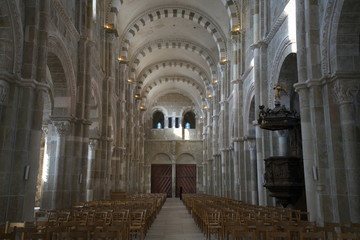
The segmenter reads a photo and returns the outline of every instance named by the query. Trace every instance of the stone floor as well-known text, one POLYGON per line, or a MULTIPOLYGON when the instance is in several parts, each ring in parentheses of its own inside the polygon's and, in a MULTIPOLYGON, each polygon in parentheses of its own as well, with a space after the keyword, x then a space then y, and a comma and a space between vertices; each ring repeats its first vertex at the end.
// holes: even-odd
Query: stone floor
POLYGON ((147 234, 145 240, 185 240, 183 239, 192 240, 204 240, 205 238, 203 234, 199 229, 186 209, 182 202, 179 198, 168 198, 165 203, 153 224, 152 225, 147 234))

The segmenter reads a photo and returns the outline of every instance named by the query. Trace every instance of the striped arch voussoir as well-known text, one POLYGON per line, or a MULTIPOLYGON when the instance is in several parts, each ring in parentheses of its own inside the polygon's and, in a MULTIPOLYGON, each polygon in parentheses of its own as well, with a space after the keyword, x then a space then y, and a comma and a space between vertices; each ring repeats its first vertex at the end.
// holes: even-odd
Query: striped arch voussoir
POLYGON ((141 48, 135 53, 134 57, 130 62, 130 66, 134 66, 131 68, 131 72, 135 73, 136 69, 139 65, 142 59, 152 52, 157 51, 163 49, 176 48, 194 52, 202 56, 202 58, 206 61, 208 65, 211 70, 211 78, 216 79, 218 74, 215 62, 208 50, 194 43, 188 41, 182 40, 161 40, 159 41, 155 41, 147 44, 141 48))
POLYGON ((213 38, 217 45, 220 54, 220 58, 226 56, 226 41, 224 35, 219 27, 213 23, 214 22, 203 14, 201 14, 196 11, 192 9, 189 9, 177 7, 165 7, 167 8, 156 9, 148 11, 143 14, 129 26, 121 43, 122 49, 121 56, 128 57, 128 52, 130 41, 130 39, 134 37, 140 29, 150 23, 159 19, 166 18, 180 18, 187 19, 196 23, 201 26, 211 34, 213 38))

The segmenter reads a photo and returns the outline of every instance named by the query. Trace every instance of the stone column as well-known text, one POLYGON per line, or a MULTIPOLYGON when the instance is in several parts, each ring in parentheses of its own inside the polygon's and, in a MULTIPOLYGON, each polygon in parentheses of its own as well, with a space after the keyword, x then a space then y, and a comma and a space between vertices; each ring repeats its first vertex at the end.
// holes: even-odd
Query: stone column
POLYGON ((3 119, 2 116, 5 115, 5 111, 3 111, 4 107, 8 102, 9 95, 9 91, 10 87, 7 81, 3 80, 0 79, 0 119, 3 119))
POLYGON ((89 143, 88 160, 87 165, 86 184, 86 201, 90 201, 94 200, 93 194, 94 186, 95 166, 96 152, 97 147, 98 143, 98 139, 92 138, 90 140, 89 138, 89 143))
POLYGON ((312 137, 312 124, 310 104, 310 94, 306 82, 311 76, 308 75, 308 58, 307 34, 308 33, 306 24, 308 20, 305 16, 305 0, 298 0, 296 3, 296 29, 297 55, 298 83, 294 85, 295 91, 299 94, 300 110, 301 125, 303 154, 304 173, 307 209, 310 214, 310 221, 317 221, 318 204, 317 199, 316 184, 313 178, 312 170, 315 165, 314 155, 315 157, 314 148, 314 140, 312 137))
POLYGON ((300 106, 301 129, 302 131, 302 146, 304 150, 303 153, 304 175, 307 205, 307 209, 310 214, 310 221, 315 221, 317 216, 317 210, 318 208, 317 203, 317 199, 316 184, 313 178, 313 174, 312 170, 315 165, 314 158, 314 154, 312 134, 311 113, 310 109, 309 96, 309 90, 305 84, 296 84, 296 90, 299 94, 300 106))
POLYGON ((50 207, 52 209, 56 209, 64 207, 67 203, 68 196, 65 195, 65 186, 64 181, 67 176, 66 171, 71 171, 71 169, 65 169, 66 155, 66 139, 70 132, 71 123, 67 120, 52 120, 54 126, 58 135, 56 146, 56 149, 54 162, 50 163, 49 182, 52 179, 51 189, 48 189, 53 192, 50 207))
POLYGON ((278 130, 276 132, 278 136, 278 141, 279 147, 277 156, 288 156, 289 154, 289 145, 288 147, 289 138, 288 140, 289 135, 288 130, 278 130))
POLYGON ((234 138, 233 141, 234 151, 233 149, 234 167, 233 171, 234 173, 234 199, 240 199, 240 159, 240 150, 241 146, 240 139, 238 138, 234 138))
POLYGON ((250 183, 248 183, 250 192, 251 194, 251 203, 255 205, 259 204, 258 203, 258 183, 257 168, 256 149, 256 139, 254 138, 247 138, 246 140, 250 155, 250 164, 249 169, 250 167, 250 183))
POLYGON ((359 183, 360 175, 360 160, 359 162, 360 151, 359 132, 357 129, 355 108, 355 101, 360 89, 359 79, 355 79, 351 80, 343 79, 339 76, 335 84, 334 93, 339 105, 340 115, 340 119, 342 138, 343 155, 345 170, 347 193, 347 199, 349 206, 350 219, 345 219, 349 222, 360 222, 360 212, 358 211, 360 208, 360 187, 359 183))

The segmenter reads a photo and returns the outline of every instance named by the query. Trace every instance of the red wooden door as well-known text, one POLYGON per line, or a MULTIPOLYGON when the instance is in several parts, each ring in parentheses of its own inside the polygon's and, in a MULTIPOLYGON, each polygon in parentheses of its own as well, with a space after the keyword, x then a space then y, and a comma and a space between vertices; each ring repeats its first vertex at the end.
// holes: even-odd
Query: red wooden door
POLYGON ((166 193, 168 197, 172 197, 172 165, 170 164, 152 164, 151 167, 151 192, 154 193, 166 193))
POLYGON ((196 193, 196 164, 177 164, 176 167, 176 197, 180 197, 180 187, 182 187, 182 193, 196 193))

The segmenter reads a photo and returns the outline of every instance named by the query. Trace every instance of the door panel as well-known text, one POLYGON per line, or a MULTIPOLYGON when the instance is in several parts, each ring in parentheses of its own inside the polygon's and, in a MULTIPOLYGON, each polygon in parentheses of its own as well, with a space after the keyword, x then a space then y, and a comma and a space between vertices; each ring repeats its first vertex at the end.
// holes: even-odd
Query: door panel
POLYGON ((172 197, 172 165, 170 164, 152 164, 151 167, 151 192, 154 193, 166 193, 168 197, 172 197))
POLYGON ((176 197, 180 197, 180 187, 182 187, 182 193, 196 193, 196 164, 177 164, 176 167, 176 197))

